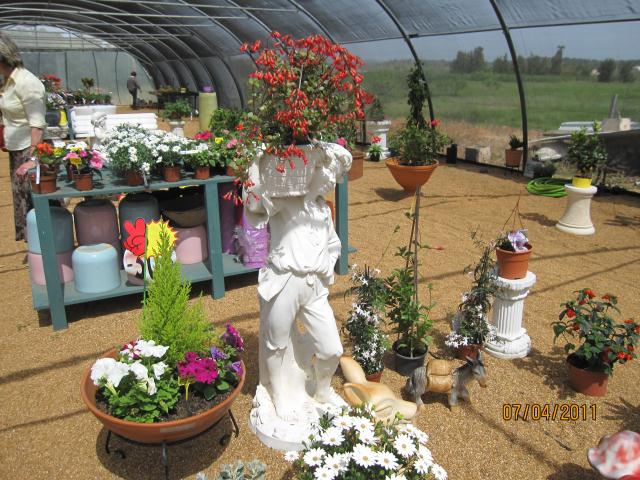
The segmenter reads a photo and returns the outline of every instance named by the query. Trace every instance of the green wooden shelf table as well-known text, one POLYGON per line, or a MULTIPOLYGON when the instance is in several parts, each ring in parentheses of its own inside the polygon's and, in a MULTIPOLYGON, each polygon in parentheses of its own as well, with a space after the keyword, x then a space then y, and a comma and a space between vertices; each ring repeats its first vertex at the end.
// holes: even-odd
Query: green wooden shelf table
MULTIPOLYGON (((43 260, 46 286, 32 284, 32 295, 33 305, 36 310, 49 310, 54 331, 68 328, 65 306, 75 304, 139 293, 143 292, 143 286, 129 284, 125 271, 121 271, 122 280, 119 287, 111 291, 98 294, 77 293, 74 281, 62 284, 57 265, 52 222, 49 207, 49 201, 64 198, 106 196, 128 193, 158 190, 171 188, 204 185, 205 203, 207 215, 207 231, 209 246, 209 257, 205 262, 182 266, 183 277, 193 282, 211 281, 213 298, 218 299, 224 296, 225 289, 224 278, 256 271, 256 269, 246 268, 236 260, 234 255, 222 253, 218 189, 219 184, 233 182, 233 176, 215 176, 205 180, 192 179, 192 174, 184 172, 185 178, 177 182, 166 182, 152 177, 148 186, 127 186, 124 180, 105 169, 102 179, 94 178, 94 189, 89 191, 79 191, 74 188, 72 182, 67 181, 65 174, 58 177, 58 191, 48 194, 40 194, 32 193, 43 260)), ((348 272, 348 253, 353 250, 348 246, 348 183, 345 175, 344 181, 336 187, 336 231, 342 242, 341 256, 336 265, 336 273, 343 275, 348 272)))

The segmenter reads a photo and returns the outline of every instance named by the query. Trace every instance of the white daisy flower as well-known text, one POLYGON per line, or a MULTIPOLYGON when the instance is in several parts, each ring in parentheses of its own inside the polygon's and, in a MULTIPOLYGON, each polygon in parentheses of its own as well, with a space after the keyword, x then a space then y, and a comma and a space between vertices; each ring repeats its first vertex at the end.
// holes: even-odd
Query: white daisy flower
POLYGON ((308 466, 312 467, 320 465, 324 456, 327 454, 323 449, 314 448, 316 449, 311 449, 304 454, 303 460, 308 466))
POLYGON ((447 480, 448 476, 446 471, 445 471, 443 467, 438 464, 434 464, 431 469, 431 473, 435 476, 436 480, 447 480))
POLYGON ((377 464, 387 470, 395 470, 399 467, 397 458, 392 452, 378 452, 376 456, 376 460, 377 464))
POLYGON ((426 475, 429 471, 429 465, 423 460, 419 458, 414 462, 413 466, 417 473, 421 475, 426 475))
POLYGON ((359 444, 354 447, 353 452, 353 459, 356 463, 358 465, 366 468, 376 464, 376 453, 370 447, 363 445, 359 444))
POLYGON ((363 417, 356 417, 353 422, 353 426, 360 432, 367 430, 374 430, 374 425, 372 421, 367 418, 363 417))
POLYGON ((295 451, 289 451, 285 453, 284 458, 287 462, 292 463, 298 460, 299 458, 299 452, 295 451))
POLYGON ((339 473, 347 469, 347 466, 350 460, 350 454, 345 454, 336 453, 331 455, 327 455, 324 460, 324 466, 329 467, 337 473, 339 473))
POLYGON ((425 461, 429 466, 434 463, 433 462, 433 457, 431 452, 428 448, 421 444, 418 448, 418 452, 417 454, 418 458, 425 461))
POLYGON ((378 440, 373 430, 363 430, 358 433, 358 437, 360 441, 364 444, 368 445, 372 445, 376 444, 378 440))
POLYGON ((409 436, 405 434, 400 434, 395 440, 393 444, 394 447, 400 456, 407 458, 414 454, 416 450, 416 448, 412 440, 409 436))
POLYGON ((352 426, 353 421, 352 417, 351 417, 347 415, 341 415, 333 418, 332 422, 332 426, 340 428, 343 430, 347 430, 351 428, 352 426))
POLYGON ((331 467, 324 466, 315 470, 314 474, 314 478, 318 480, 332 480, 336 477, 337 473, 337 472, 330 468, 331 467))
POLYGON ((337 427, 330 427, 322 434, 321 439, 323 444, 330 446, 338 446, 344 441, 344 437, 342 433, 342 429, 337 427))
POLYGON ((391 475, 387 476, 386 475, 385 480, 407 480, 405 476, 404 475, 400 475, 393 474, 391 475))

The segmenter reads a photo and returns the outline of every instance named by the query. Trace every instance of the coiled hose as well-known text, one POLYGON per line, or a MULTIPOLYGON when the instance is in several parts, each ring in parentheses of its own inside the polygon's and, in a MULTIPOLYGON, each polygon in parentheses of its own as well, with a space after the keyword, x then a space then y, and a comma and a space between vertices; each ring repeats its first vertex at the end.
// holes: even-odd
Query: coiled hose
POLYGON ((531 180, 528 184, 526 188, 528 192, 532 194, 558 198, 566 196, 566 193, 563 186, 571 181, 570 180, 564 179, 546 177, 542 177, 531 180))

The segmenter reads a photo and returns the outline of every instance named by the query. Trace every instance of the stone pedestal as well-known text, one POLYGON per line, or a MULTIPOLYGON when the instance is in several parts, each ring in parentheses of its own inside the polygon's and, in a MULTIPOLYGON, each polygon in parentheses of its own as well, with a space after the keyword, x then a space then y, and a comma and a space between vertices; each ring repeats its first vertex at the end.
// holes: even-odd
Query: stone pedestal
POLYGON ((564 186, 567 195, 567 204, 566 209, 562 217, 556 225, 559 230, 576 235, 591 235, 595 233, 595 228, 592 223, 590 214, 591 200, 597 191, 597 187, 593 186, 586 188, 578 188, 568 184, 564 186))
POLYGON ((495 329, 496 338, 486 342, 485 351, 495 357, 507 359, 521 358, 527 356, 531 349, 531 341, 522 325, 524 306, 524 301, 528 294, 530 289, 536 283, 536 275, 529 271, 524 279, 510 280, 499 277, 497 281, 500 290, 496 295, 492 309, 492 322, 495 329))

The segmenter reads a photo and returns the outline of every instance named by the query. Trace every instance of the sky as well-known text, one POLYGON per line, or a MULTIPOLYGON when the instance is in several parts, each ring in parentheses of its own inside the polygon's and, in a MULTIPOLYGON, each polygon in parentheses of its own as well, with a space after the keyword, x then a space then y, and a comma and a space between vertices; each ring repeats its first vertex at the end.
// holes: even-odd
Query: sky
MULTIPOLYGON (((602 59, 610 57, 619 60, 640 59, 640 22, 520 29, 511 31, 516 50, 519 55, 528 55, 552 56, 560 44, 565 46, 564 57, 602 59)), ((469 51, 480 45, 484 48, 485 59, 491 60, 508 52, 507 45, 502 32, 486 32, 480 33, 417 38, 412 40, 419 55, 424 60, 452 60, 459 50, 469 51)), ((368 61, 383 61, 410 57, 409 51, 402 40, 376 42, 368 46, 360 44, 348 44, 349 50, 368 61)))

